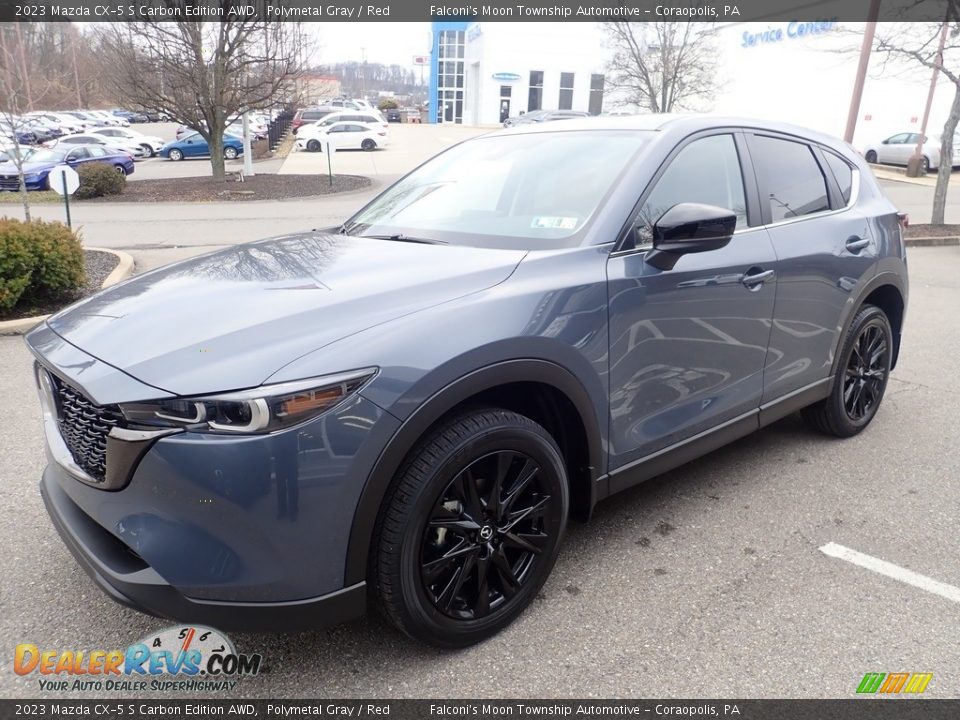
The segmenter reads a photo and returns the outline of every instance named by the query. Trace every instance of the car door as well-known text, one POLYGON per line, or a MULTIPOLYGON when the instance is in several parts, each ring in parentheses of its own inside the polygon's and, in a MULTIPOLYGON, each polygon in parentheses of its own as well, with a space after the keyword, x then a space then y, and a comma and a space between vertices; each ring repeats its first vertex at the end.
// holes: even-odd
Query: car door
POLYGON ((903 156, 904 152, 904 148, 910 133, 900 133, 886 139, 878 148, 878 159, 881 163, 900 164, 905 164, 906 160, 903 156))
POLYGON ((775 296, 774 252, 766 231, 761 227, 754 181, 741 133, 729 130, 692 137, 676 148, 641 197, 629 231, 608 261, 610 349, 609 357, 611 470, 725 423, 757 411, 762 392, 762 378, 775 296), (669 207, 688 202, 709 204, 735 211, 738 228, 729 243, 719 250, 680 256, 671 270, 658 269, 648 262, 653 224, 669 207))
POLYGON ((90 154, 86 147, 79 147, 71 150, 65 157, 65 162, 69 165, 74 167, 86 161, 90 160, 90 154))
POLYGON ((761 213, 776 254, 777 296, 765 373, 763 403, 770 402, 787 394, 806 390, 814 393, 828 382, 843 314, 858 286, 869 279, 878 250, 865 215, 856 206, 859 171, 833 151, 795 137, 759 132, 746 135, 760 190, 761 213))
POLYGON ((182 146, 185 156, 192 157, 201 156, 207 154, 207 142, 198 134, 194 134, 186 138, 183 142, 182 146))

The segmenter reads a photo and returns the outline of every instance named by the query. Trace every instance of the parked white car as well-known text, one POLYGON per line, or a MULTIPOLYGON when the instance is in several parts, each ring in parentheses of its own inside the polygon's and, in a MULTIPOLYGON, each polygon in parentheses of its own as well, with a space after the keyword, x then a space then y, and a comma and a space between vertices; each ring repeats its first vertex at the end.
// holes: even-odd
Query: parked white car
POLYGON ((360 149, 370 151, 387 146, 388 141, 386 130, 364 123, 348 121, 334 123, 328 126, 322 127, 315 125, 302 126, 297 136, 296 144, 297 148, 313 152, 322 152, 328 143, 337 150, 354 149, 360 149))
MULTIPOLYGON (((329 127, 338 122, 357 122, 386 131, 389 129, 389 125, 385 117, 377 110, 369 109, 371 110, 349 110, 333 112, 318 120, 310 126, 314 128, 322 128, 329 127)), ((306 125, 301 132, 306 130, 306 125)))
POLYGON ((45 147, 49 148, 78 145, 100 145, 108 149, 119 151, 128 154, 135 160, 142 159, 145 155, 143 147, 139 144, 124 138, 108 138, 91 132, 83 133, 64 136, 44 143, 45 147))
POLYGON ((119 127, 109 128, 99 128, 91 131, 90 134, 103 136, 107 141, 116 140, 131 143, 138 145, 142 148, 144 156, 148 158, 154 157, 161 150, 165 143, 163 139, 157 136, 149 136, 141 133, 135 130, 119 127))
POLYGON ((43 119, 57 127, 65 134, 80 132, 84 130, 84 124, 75 118, 64 114, 46 111, 34 111, 26 114, 27 117, 35 117, 43 119))
MULTIPOLYGON (((913 154, 920 137, 919 133, 903 132, 891 136, 878 142, 867 145, 864 149, 864 158, 870 163, 892 164, 906 166, 913 154)), ((940 168, 941 135, 926 136, 922 149, 922 163, 921 168, 923 172, 940 168)), ((960 135, 954 137, 952 166, 960 166, 960 135)))

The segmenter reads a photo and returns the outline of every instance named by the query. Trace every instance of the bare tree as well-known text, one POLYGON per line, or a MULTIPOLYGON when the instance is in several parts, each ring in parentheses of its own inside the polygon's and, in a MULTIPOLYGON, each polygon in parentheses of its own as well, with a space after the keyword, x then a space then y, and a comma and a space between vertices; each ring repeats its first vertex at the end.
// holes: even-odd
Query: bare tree
POLYGON ((716 50, 715 41, 717 27, 711 23, 669 22, 612 22, 603 24, 612 53, 607 69, 610 88, 621 95, 626 103, 638 105, 654 113, 665 113, 680 109, 690 109, 699 101, 711 98, 719 87, 715 71, 716 50))
POLYGON ((32 76, 27 69, 28 57, 33 56, 30 50, 32 29, 28 26, 22 29, 19 23, 2 23, 0 27, 0 120, 8 131, 11 148, 7 153, 17 172, 19 192, 26 222, 31 220, 30 200, 25 181, 24 169, 26 149, 20 141, 20 134, 28 128, 22 114, 35 108, 37 102, 43 102, 52 87, 44 76, 32 76))
MULTIPOLYGON (((118 95, 122 93, 131 105, 164 112, 173 119, 198 131, 209 144, 213 177, 217 180, 225 179, 223 135, 229 118, 251 110, 268 108, 279 101, 292 99, 310 46, 302 25, 294 22, 271 22, 241 17, 217 22, 142 22, 109 24, 99 30, 99 49, 111 81, 118 95)), ((166 7, 182 6, 187 0, 161 0, 166 7)), ((224 0, 220 4, 227 18, 234 1, 224 0)))
POLYGON ((918 65, 931 70, 938 67, 941 76, 952 84, 954 95, 951 107, 942 130, 940 146, 940 160, 934 195, 931 224, 943 224, 953 155, 954 142, 960 117, 960 22, 949 22, 947 38, 942 55, 938 52, 943 23, 904 22, 900 23, 879 23, 874 47, 884 63, 884 69, 889 62, 895 67, 904 63, 918 65))

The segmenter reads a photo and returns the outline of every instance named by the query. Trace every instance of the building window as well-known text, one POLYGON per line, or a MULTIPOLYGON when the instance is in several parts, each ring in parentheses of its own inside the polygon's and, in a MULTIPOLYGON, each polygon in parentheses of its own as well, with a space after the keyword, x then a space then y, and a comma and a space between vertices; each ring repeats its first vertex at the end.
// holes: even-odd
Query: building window
POLYGON ((573 105, 574 73, 566 72, 562 72, 560 82, 559 104, 557 109, 564 110, 571 110, 573 105))
POLYGON ((604 74, 592 74, 590 84, 590 92, 588 112, 592 115, 599 115, 602 110, 604 85, 604 74))
POLYGON ((542 109, 543 79, 544 75, 543 71, 530 71, 529 80, 529 91, 527 112, 537 110, 542 109))
POLYGON ((436 67, 438 81, 436 115, 439 122, 463 123, 463 92, 465 85, 465 64, 464 59, 465 31, 444 30, 439 33, 438 60, 436 67))

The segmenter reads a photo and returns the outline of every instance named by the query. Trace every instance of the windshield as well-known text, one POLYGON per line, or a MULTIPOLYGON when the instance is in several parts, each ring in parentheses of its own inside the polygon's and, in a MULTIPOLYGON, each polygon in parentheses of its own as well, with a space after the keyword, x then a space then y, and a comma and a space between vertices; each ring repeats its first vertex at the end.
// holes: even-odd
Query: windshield
POLYGON ((353 235, 415 238, 456 244, 531 249, 577 245, 623 171, 648 142, 649 133, 641 131, 576 131, 486 136, 457 145, 418 168, 382 194, 345 224, 345 231, 353 235))
POLYGON ((29 156, 29 162, 36 163, 62 162, 64 159, 68 150, 57 150, 46 149, 35 152, 29 156))

